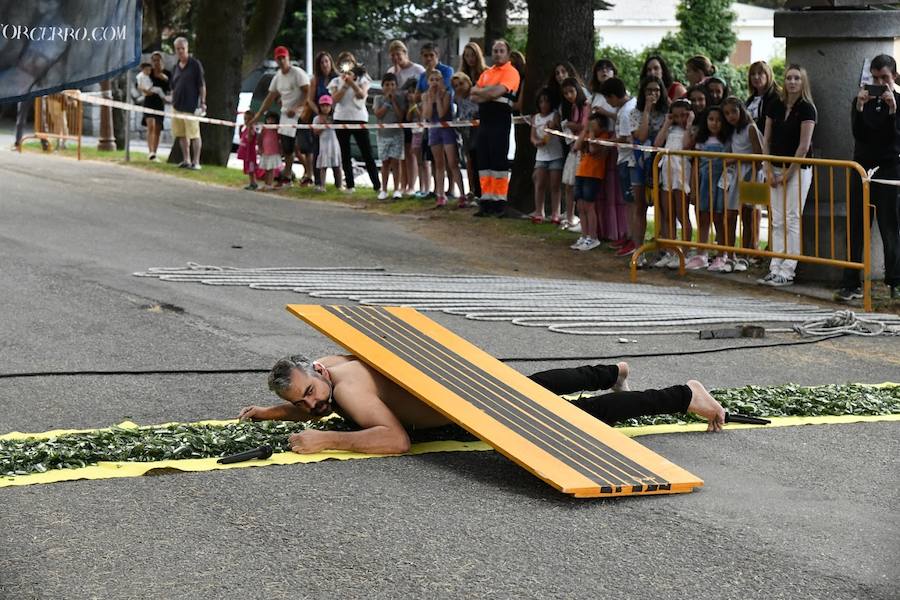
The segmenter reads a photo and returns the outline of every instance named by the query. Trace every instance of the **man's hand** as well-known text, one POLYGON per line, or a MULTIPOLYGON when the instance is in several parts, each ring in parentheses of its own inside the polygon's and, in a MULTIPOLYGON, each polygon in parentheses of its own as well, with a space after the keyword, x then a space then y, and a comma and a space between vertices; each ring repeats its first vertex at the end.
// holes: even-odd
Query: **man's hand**
POLYGON ((858 112, 862 112, 865 104, 867 102, 871 99, 867 89, 863 86, 860 86, 860 90, 856 98, 856 108, 858 112))
POLYGON ((890 114, 895 114, 897 109, 896 100, 892 90, 887 88, 883 94, 882 93, 881 99, 888 107, 890 114))
POLYGON ((238 419, 241 421, 254 421, 266 419, 265 414, 265 408, 257 406, 249 406, 243 408, 238 415, 238 419))
POLYGON ((324 432, 316 430, 306 430, 299 433, 293 434, 288 438, 289 445, 292 451, 299 454, 310 454, 320 452, 326 448, 325 443, 325 439, 328 435, 324 432))

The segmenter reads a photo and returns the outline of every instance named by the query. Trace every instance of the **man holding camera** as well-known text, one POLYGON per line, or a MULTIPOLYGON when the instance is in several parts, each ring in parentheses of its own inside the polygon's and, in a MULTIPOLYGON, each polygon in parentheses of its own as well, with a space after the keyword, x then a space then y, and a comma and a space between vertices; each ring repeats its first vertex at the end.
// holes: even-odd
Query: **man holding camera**
MULTIPOLYGON (((897 76, 896 61, 889 55, 878 55, 871 61, 870 70, 874 85, 861 86, 852 106, 851 121, 854 144, 853 159, 868 171, 878 168, 873 178, 900 181, 900 120, 897 115, 900 96, 895 89, 894 82, 897 76)), ((900 283, 900 204, 898 200, 898 187, 888 184, 872 183, 870 189, 870 205, 874 208, 883 244, 885 267, 885 283, 889 288, 891 298, 897 298, 897 288, 900 283)), ((859 177, 854 175, 853 189, 849 201, 849 232, 851 244, 851 261, 861 261, 863 239, 862 186, 859 177)), ((840 290, 835 295, 835 300, 848 301, 862 297, 859 269, 845 269, 840 290)))

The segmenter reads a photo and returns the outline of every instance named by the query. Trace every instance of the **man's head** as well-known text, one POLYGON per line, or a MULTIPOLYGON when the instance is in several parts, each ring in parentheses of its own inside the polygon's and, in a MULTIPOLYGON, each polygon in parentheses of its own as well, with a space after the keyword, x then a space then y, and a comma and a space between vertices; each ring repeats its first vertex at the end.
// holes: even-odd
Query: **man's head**
POLYGON ((421 56, 425 70, 433 69, 436 67, 439 61, 439 49, 436 44, 429 42, 423 45, 421 49, 421 56))
POLYGON ((274 49, 274 59, 282 71, 286 73, 289 71, 291 66, 290 61, 290 54, 288 49, 284 46, 279 46, 274 49))
POLYGON ((332 384, 327 369, 319 363, 313 362, 300 354, 279 359, 273 367, 268 378, 268 387, 282 399, 308 412, 311 416, 318 417, 326 416, 333 411, 332 384))
POLYGON ((177 37, 173 44, 177 58, 179 59, 179 61, 187 59, 189 55, 188 52, 188 42, 186 38, 182 37, 177 37))
POLYGON ((875 85, 882 85, 892 89, 893 84, 897 74, 897 68, 895 59, 888 55, 883 54, 875 57, 870 64, 870 71, 875 85))
POLYGON ((600 87, 600 92, 611 106, 618 108, 626 103, 627 94, 625 86, 623 81, 616 77, 611 77, 603 81, 600 87))
POLYGON ((492 60, 494 65, 502 65, 509 61, 511 52, 512 50, 509 42, 504 39, 497 39, 492 46, 492 60))

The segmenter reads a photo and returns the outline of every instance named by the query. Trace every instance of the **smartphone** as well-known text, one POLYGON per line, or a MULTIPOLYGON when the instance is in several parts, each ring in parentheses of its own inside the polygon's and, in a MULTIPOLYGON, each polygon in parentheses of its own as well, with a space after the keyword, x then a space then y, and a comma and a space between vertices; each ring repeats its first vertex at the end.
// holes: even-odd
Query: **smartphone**
POLYGON ((865 89, 869 92, 870 97, 879 98, 887 90, 886 86, 880 85, 865 85, 865 89))

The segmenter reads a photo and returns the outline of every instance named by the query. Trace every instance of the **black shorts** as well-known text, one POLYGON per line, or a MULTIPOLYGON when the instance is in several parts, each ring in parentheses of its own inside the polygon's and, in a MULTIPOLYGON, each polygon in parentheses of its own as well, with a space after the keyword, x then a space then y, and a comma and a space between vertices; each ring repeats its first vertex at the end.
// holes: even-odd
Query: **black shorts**
POLYGON ((297 151, 301 154, 310 154, 314 152, 313 132, 308 129, 298 129, 296 136, 297 151))
POLYGON ((285 154, 290 154, 294 152, 295 144, 295 137, 293 136, 279 135, 282 151, 285 154))
POLYGON ((412 140, 412 130, 407 128, 403 128, 404 140, 404 145, 408 145, 411 144, 412 140))

